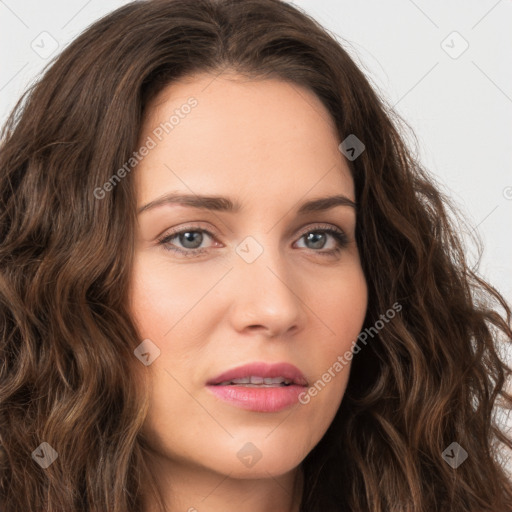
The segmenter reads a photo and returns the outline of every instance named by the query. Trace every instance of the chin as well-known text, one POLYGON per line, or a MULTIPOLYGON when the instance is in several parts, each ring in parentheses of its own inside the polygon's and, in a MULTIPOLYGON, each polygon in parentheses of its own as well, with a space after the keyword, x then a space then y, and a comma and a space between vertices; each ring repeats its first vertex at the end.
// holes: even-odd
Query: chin
POLYGON ((233 461, 233 458, 228 458, 210 468, 210 469, 222 474, 229 474, 230 478, 243 479, 268 479, 270 476, 276 478, 292 471, 302 462, 295 457, 290 457, 289 453, 281 452, 276 452, 271 456, 263 457, 252 465, 246 465, 237 460, 233 461))

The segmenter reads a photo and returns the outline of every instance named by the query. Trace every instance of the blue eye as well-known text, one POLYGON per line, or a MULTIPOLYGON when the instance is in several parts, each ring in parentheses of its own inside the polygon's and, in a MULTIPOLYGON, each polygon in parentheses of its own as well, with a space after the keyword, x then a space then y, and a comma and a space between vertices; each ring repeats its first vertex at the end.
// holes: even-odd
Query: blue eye
MULTIPOLYGON (((323 242, 326 240, 326 235, 331 236, 336 241, 337 245, 332 249, 324 250, 318 254, 329 255, 338 254, 342 249, 346 247, 348 243, 348 239, 345 233, 342 231, 332 227, 322 227, 324 228, 310 229, 301 235, 300 239, 305 238, 307 242, 311 242, 316 245, 318 241, 323 242)), ((313 249, 323 248, 324 243, 321 243, 322 247, 313 247, 313 249)))
POLYGON ((207 249, 200 247, 204 239, 204 234, 212 238, 214 236, 208 231, 198 227, 191 227, 169 234, 158 240, 161 245, 167 250, 182 254, 187 257, 193 256, 207 251, 207 249), (170 241, 177 239, 182 244, 183 248, 176 247, 170 241))
MULTIPOLYGON (((205 236, 214 239, 214 235, 207 230, 196 226, 190 226, 190 227, 165 235, 157 241, 166 250, 188 257, 193 257, 208 252, 209 248, 201 247, 205 239, 205 236), (182 247, 177 247, 172 241, 178 241, 182 247)), ((330 256, 338 254, 348 243, 348 239, 345 233, 339 229, 329 226, 320 226, 303 232, 299 239, 305 239, 306 243, 310 243, 314 245, 308 248, 320 255, 330 256), (316 249, 322 249, 330 235, 336 242, 336 247, 326 250, 321 251, 316 249)))

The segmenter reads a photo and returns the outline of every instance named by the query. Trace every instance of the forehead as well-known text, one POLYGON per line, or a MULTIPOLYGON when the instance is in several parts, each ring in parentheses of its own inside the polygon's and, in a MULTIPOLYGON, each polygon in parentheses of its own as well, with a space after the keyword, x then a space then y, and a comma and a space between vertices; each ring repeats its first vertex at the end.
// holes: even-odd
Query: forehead
POLYGON ((156 96, 147 109, 140 136, 141 146, 151 139, 153 147, 137 166, 135 176, 140 202, 151 199, 169 189, 178 189, 196 192, 254 196, 255 191, 282 199, 283 194, 303 195, 313 187, 312 193, 341 192, 353 197, 353 183, 347 163, 338 148, 339 138, 331 116, 318 97, 305 87, 276 79, 252 80, 236 75, 215 76, 204 74, 192 76, 169 85, 156 96))

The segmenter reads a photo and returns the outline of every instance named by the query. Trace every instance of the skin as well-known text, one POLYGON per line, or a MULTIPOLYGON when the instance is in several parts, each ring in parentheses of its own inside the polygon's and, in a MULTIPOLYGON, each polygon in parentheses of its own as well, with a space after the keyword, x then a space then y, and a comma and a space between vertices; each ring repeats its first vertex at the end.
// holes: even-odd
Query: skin
MULTIPOLYGON (((254 361, 289 362, 300 368, 310 385, 318 380, 352 344, 361 330, 367 306, 367 289, 355 240, 356 209, 345 205, 297 216, 301 202, 342 193, 354 202, 354 184, 346 161, 338 148, 340 141, 328 111, 311 91, 279 80, 251 81, 235 74, 218 76, 198 74, 167 86, 149 106, 141 132, 141 144, 151 135, 158 143, 133 171, 139 208, 171 191, 226 196, 243 204, 239 212, 210 211, 177 204, 166 204, 140 212, 138 218, 130 305, 141 339, 150 339, 160 350, 160 355, 141 371, 150 372, 151 404, 144 430, 153 451, 149 464, 170 512, 193 511, 298 512, 302 482, 300 464, 327 430, 341 402, 349 376, 350 362, 307 405, 298 404, 274 414, 244 410, 217 399, 205 387, 206 382, 223 371, 254 361), (159 142, 151 133, 192 96, 199 104, 159 142), (198 246, 206 251, 191 258, 168 250, 157 240, 174 230, 194 227, 192 238, 176 236, 166 245, 190 252, 198 246), (257 241, 263 252, 250 264, 235 251, 248 235, 257 241), (257 447, 262 459, 248 468, 236 455, 248 441, 257 447), (348 243, 335 255, 324 254, 339 245, 333 236, 320 230, 327 225, 344 231, 348 243), (212 233, 197 232, 198 227, 212 233)), ((148 498, 145 512, 157 510, 148 498)))

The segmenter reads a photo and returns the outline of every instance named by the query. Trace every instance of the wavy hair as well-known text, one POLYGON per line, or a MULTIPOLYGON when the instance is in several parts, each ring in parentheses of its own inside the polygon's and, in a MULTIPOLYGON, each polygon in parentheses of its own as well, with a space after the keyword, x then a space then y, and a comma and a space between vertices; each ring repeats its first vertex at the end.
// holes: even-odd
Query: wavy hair
POLYGON ((498 454, 512 444, 494 415, 498 405, 510 410, 512 398, 504 386, 512 370, 500 353, 500 345, 512 342, 510 307, 499 293, 470 267, 451 203, 406 144, 403 132, 406 123, 381 99, 339 41, 299 8, 278 0, 150 0, 130 3, 91 25, 54 60, 39 80, 23 95, 3 128, 0 151, 0 504, 3 512, 43 511, 141 512, 141 494, 153 481, 145 461, 148 446, 140 431, 148 409, 147 382, 132 351, 141 341, 127 309, 135 227, 134 181, 127 175, 100 200, 92 193, 133 155, 148 102, 166 85, 199 71, 216 75, 230 70, 254 80, 276 78, 308 88, 318 96, 332 116, 341 142, 352 133, 365 143, 367 149, 349 165, 355 184, 358 217, 356 236, 370 297, 364 327, 373 326, 392 303, 399 303, 403 310, 355 356, 342 404, 326 434, 302 462, 304 481, 301 512, 434 512, 512 512, 512 483, 498 454), (468 452, 468 458, 455 469, 444 461, 441 453, 455 441, 468 452), (59 454, 55 462, 43 470, 32 455, 44 441, 59 454))

